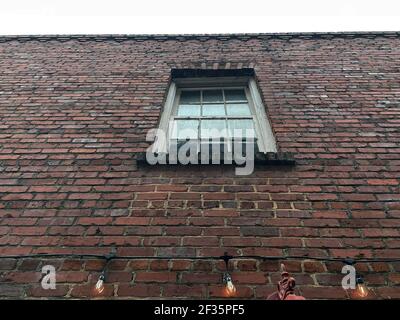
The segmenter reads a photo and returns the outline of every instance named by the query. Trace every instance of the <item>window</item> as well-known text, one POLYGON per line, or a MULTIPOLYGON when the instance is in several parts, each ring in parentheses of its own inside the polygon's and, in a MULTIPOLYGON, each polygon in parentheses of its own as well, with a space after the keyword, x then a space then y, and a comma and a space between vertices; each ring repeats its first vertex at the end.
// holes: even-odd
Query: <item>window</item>
POLYGON ((245 137, 255 137, 253 117, 244 88, 237 87, 227 88, 180 89, 177 94, 177 104, 173 111, 172 133, 171 136, 172 139, 184 140, 188 138, 199 140, 212 140, 212 138, 225 137, 229 139, 245 137))
POLYGON ((168 152, 168 146, 171 141, 185 141, 189 139, 193 141, 212 143, 213 139, 220 137, 228 139, 241 139, 250 138, 254 140, 259 152, 276 152, 276 144, 255 80, 251 77, 220 78, 216 77, 191 78, 176 79, 171 83, 161 120, 159 128, 168 133, 166 140, 155 144, 157 151, 168 152))

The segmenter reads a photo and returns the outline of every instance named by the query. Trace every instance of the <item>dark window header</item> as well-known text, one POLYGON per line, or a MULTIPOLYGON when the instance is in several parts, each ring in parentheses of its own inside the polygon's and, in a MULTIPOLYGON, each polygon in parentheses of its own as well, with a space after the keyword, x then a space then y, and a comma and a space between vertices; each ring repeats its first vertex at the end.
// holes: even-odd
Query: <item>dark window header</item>
POLYGON ((254 77, 255 73, 253 68, 243 68, 241 69, 171 69, 171 75, 172 79, 183 78, 211 77, 254 77))

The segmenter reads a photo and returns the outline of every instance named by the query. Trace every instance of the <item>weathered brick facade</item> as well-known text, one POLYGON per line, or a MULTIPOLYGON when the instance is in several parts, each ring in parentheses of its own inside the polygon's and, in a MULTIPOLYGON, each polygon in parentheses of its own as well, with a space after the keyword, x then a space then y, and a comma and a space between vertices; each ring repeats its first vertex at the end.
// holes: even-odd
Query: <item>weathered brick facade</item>
MULTIPOLYGON (((220 297, 223 261, 185 261, 184 256, 221 255, 225 252, 238 255, 391 258, 400 258, 400 63, 400 35, 395 33, 377 34, 341 34, 189 36, 130 36, 0 37, 0 256, 48 253, 107 253, 116 246, 118 255, 162 256, 171 255, 181 258, 170 260, 137 260, 119 259, 111 262, 105 297, 197 298, 220 297), (156 167, 136 164, 134 156, 147 147, 144 137, 148 129, 157 127, 172 68, 229 69, 253 68, 268 112, 280 151, 294 153, 296 166, 258 165, 251 176, 235 176, 233 168, 228 166, 156 167)), ((104 264, 102 259, 0 259, 0 297, 90 297, 92 288, 104 264), (41 268, 45 263, 57 266, 57 290, 43 290, 40 285, 41 268)), ((347 293, 340 287, 342 263, 310 261, 306 259, 284 262, 297 280, 298 292, 308 298, 347 298, 347 293)), ((264 298, 273 291, 279 276, 279 261, 248 260, 232 262, 239 297, 264 298)), ((356 265, 372 290, 372 298, 400 298, 400 263, 361 263, 356 265)))

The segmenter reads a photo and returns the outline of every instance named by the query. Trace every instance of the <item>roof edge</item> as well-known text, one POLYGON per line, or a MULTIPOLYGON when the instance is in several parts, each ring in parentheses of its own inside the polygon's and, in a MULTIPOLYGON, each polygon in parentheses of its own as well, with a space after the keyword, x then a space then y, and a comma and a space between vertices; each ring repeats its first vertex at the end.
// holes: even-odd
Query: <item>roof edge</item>
POLYGON ((278 33, 238 33, 216 34, 71 34, 37 35, 0 35, 0 42, 17 41, 66 41, 70 40, 87 41, 120 41, 133 40, 138 41, 153 40, 157 41, 178 40, 182 41, 187 40, 209 40, 213 39, 220 40, 229 40, 236 39, 240 40, 261 39, 312 39, 321 38, 325 39, 340 38, 364 38, 387 37, 391 38, 400 37, 400 31, 379 31, 359 32, 300 32, 278 33))

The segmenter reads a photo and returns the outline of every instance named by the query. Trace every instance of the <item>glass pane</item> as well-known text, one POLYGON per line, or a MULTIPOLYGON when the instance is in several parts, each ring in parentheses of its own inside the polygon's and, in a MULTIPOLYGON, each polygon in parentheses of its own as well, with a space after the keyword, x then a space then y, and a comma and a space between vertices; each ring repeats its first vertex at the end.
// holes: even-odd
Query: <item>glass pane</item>
POLYGON ((222 90, 204 90, 203 93, 203 103, 222 102, 223 102, 223 97, 222 90))
POLYGON ((245 91, 242 89, 229 89, 231 90, 226 90, 224 91, 225 95, 225 100, 228 102, 234 102, 239 101, 237 102, 243 101, 247 101, 246 94, 245 96, 245 91))
POLYGON ((223 104, 206 104, 208 105, 203 105, 202 109, 203 111, 203 116, 225 116, 225 108, 223 104))
POLYGON ((198 127, 199 121, 197 120, 175 120, 174 123, 172 133, 172 138, 175 139, 184 139, 182 140, 191 139, 197 139, 198 137, 198 127))
POLYGON ((228 120, 229 133, 231 137, 252 138, 256 137, 255 136, 255 132, 254 127, 253 120, 247 119, 238 119, 233 120, 228 120))
POLYGON ((247 103, 245 104, 227 104, 227 112, 228 116, 247 116, 251 115, 251 113, 248 105, 247 103))
POLYGON ((180 116, 200 116, 200 105, 191 105, 183 104, 178 107, 178 111, 177 115, 180 116))
POLYGON ((201 123, 201 138, 222 138, 227 136, 226 120, 202 120, 201 123))
POLYGON ((182 91, 180 95, 180 104, 191 103, 200 103, 200 91, 182 91))

